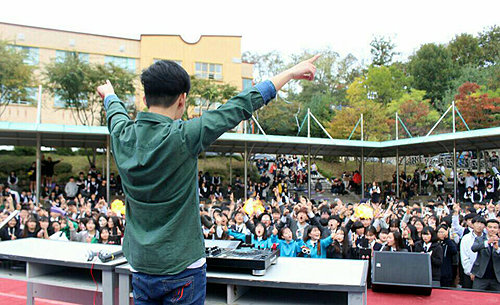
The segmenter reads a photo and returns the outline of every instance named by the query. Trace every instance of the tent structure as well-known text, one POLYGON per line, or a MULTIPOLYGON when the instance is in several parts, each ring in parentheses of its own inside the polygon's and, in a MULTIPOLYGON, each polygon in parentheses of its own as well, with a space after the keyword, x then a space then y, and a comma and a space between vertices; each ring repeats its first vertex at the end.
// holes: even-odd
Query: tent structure
MULTIPOLYGON (((311 156, 354 156, 361 157, 362 163, 362 175, 364 183, 364 158, 369 157, 392 157, 436 154, 446 152, 451 153, 460 150, 486 150, 500 147, 500 127, 492 128, 394 140, 381 142, 354 140, 345 140, 325 138, 281 136, 258 134, 225 133, 206 150, 210 152, 227 153, 243 153, 248 162, 248 155, 254 153, 307 155, 309 161, 311 156)), ((29 146, 37 146, 37 199, 39 193, 41 161, 41 146, 52 147, 71 147, 106 148, 106 169, 109 174, 110 154, 110 137, 106 127, 80 126, 28 123, 0 122, 0 145, 29 146)), ((107 175, 107 193, 109 202, 109 175, 107 175)), ((247 162, 245 163, 245 178, 247 174, 247 162)), ((310 162, 308 162, 309 174, 310 178, 310 162)), ((309 180, 309 195, 311 185, 309 180)), ((456 174, 456 161, 454 166, 456 174)))

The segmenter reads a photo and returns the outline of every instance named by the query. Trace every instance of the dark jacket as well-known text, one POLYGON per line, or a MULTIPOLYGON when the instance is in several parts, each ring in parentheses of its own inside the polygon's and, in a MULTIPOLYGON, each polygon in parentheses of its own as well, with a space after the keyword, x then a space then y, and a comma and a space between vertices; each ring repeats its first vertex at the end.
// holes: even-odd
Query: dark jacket
POLYGON ((443 282, 449 282, 453 280, 453 257, 458 253, 457 249, 457 245, 451 239, 447 238, 440 243, 443 249, 443 261, 441 269, 441 286, 445 286, 443 282))
POLYGON ((473 244, 471 248, 472 251, 477 253, 477 257, 472 268, 471 273, 479 278, 483 278, 490 260, 492 257, 493 263, 493 270, 498 282, 500 279, 500 248, 497 250, 491 247, 486 247, 485 243, 488 240, 486 234, 483 235, 476 237, 473 244))
POLYGON ((427 252, 425 250, 423 241, 419 241, 415 244, 414 251, 415 252, 428 253, 432 252, 431 255, 432 281, 440 281, 441 275, 441 270, 443 262, 443 249, 441 245, 437 242, 433 242, 427 252))
POLYGON ((4 241, 11 240, 11 237, 12 233, 15 237, 16 235, 16 239, 20 238, 22 235, 22 230, 18 229, 20 228, 16 226, 14 228, 10 228, 7 226, 6 226, 0 230, 0 240, 4 241))

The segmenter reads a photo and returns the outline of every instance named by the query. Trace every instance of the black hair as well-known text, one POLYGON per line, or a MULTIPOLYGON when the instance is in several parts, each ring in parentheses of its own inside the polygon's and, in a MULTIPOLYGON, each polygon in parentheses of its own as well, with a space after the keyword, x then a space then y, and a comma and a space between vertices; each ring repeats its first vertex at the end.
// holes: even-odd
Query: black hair
POLYGON ((184 93, 188 94, 190 90, 190 78, 187 72, 178 64, 169 60, 160 60, 150 66, 142 72, 141 79, 144 89, 146 101, 148 107, 155 106, 165 107, 166 108, 172 105, 176 101, 180 94, 184 93))
POLYGON ((399 251, 404 248, 403 243, 403 241, 401 233, 398 231, 391 231, 393 232, 389 232, 389 234, 393 234, 394 238, 394 246, 395 246, 397 251, 399 251))
POLYGON ((266 228, 264 224, 260 222, 257 222, 255 225, 254 229, 252 233, 257 237, 256 230, 257 226, 262 226, 264 230, 263 234, 261 238, 264 240, 267 240, 268 236, 267 235, 266 228))
MULTIPOLYGON (((321 230, 318 226, 314 225, 310 225, 306 227, 303 237, 303 241, 306 242, 310 239, 309 235, 312 231, 315 227, 316 228, 321 232, 321 230)), ((318 240, 317 243, 317 255, 320 256, 321 256, 321 240, 318 240)))
POLYGON ((349 245, 348 230, 344 227, 340 227, 338 230, 342 231, 343 235, 344 233, 344 238, 342 244, 341 244, 336 240, 333 241, 332 246, 337 253, 342 253, 342 258, 348 258, 349 256, 350 249, 349 245))
POLYGON ((435 242, 437 241, 437 237, 436 232, 432 227, 428 226, 427 226, 423 228, 421 234, 424 235, 430 234, 431 236, 431 242, 435 242))
POLYGON ((358 229, 363 228, 364 228, 363 223, 362 225, 361 221, 356 221, 352 224, 351 229, 351 231, 354 232, 358 229))
POLYGON ((500 222, 496 219, 489 219, 486 221, 486 225, 490 223, 497 223, 495 224, 500 225, 500 222))
POLYGON ((472 223, 480 222, 484 224, 485 226, 487 223, 484 217, 483 217, 479 215, 478 215, 473 218, 472 223))

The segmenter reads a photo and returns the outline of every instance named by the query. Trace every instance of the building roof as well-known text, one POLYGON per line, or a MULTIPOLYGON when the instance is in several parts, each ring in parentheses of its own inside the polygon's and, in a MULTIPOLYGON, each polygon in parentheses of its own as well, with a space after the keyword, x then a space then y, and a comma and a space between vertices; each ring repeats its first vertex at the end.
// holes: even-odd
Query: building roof
MULTIPOLYGON (((225 133, 206 150, 211 152, 234 153, 244 152, 246 142, 248 153, 290 154, 307 154, 309 150, 312 155, 335 156, 360 156, 362 152, 368 157, 388 157, 395 156, 398 148, 400 155, 426 155, 452 151, 454 141, 458 151, 467 150, 483 150, 500 148, 500 127, 485 129, 459 132, 380 142, 353 140, 314 138, 286 136, 247 134, 225 133)), ((24 123, 0 122, 0 145, 31 146, 36 146, 36 136, 40 134, 42 146, 53 147, 106 147, 107 138, 109 134, 106 127, 24 123)))

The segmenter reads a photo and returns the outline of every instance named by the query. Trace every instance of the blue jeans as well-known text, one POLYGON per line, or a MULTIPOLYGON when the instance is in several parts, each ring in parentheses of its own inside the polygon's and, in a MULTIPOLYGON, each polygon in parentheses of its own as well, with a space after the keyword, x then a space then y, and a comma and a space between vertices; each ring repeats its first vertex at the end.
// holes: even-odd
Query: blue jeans
POLYGON ((205 303, 206 289, 206 265, 195 269, 187 269, 180 273, 175 275, 152 275, 141 273, 133 273, 132 278, 132 282, 134 301, 134 305, 145 305, 156 304, 160 305, 175 304, 185 304, 202 305, 205 303))

